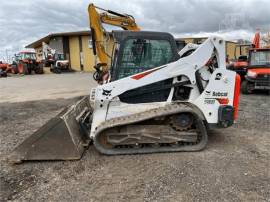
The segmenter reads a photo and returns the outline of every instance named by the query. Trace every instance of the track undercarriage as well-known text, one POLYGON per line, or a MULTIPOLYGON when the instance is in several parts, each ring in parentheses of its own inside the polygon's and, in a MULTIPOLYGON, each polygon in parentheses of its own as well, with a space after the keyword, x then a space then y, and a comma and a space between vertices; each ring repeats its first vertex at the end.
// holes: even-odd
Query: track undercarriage
POLYGON ((103 123, 100 128, 97 128, 96 135, 94 139, 95 147, 102 153, 110 155, 121 154, 157 153, 158 152, 189 151, 198 151, 204 148, 207 143, 207 132, 203 120, 187 105, 179 103, 175 103, 161 108, 151 110, 133 115, 111 119, 103 123))

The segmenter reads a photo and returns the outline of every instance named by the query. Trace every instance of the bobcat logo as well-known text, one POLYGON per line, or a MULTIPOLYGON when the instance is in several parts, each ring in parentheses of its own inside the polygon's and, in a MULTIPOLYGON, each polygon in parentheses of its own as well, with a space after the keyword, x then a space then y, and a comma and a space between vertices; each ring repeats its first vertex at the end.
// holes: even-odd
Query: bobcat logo
POLYGON ((111 95, 111 91, 113 90, 109 90, 101 89, 103 90, 102 95, 106 96, 110 96, 111 95))
POLYGON ((228 95, 228 93, 226 92, 213 92, 212 96, 217 97, 227 97, 228 95))
POLYGON ((211 93, 211 91, 205 91, 205 93, 208 97, 211 93))
POLYGON ((217 73, 215 79, 216 80, 220 80, 222 77, 222 73, 217 73))

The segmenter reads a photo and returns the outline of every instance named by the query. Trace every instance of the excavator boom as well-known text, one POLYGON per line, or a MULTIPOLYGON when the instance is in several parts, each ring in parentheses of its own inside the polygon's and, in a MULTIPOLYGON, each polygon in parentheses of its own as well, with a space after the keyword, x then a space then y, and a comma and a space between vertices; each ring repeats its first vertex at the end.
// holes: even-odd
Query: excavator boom
POLYGON ((125 14, 121 14, 110 10, 107 10, 94 6, 94 4, 90 4, 88 8, 89 19, 92 39, 93 51, 94 55, 98 58, 99 62, 97 62, 95 66, 96 72, 94 75, 94 79, 101 83, 109 77, 104 75, 107 75, 109 67, 108 66, 110 56, 107 52, 107 48, 110 38, 110 37, 104 28, 102 24, 106 24, 114 26, 120 27, 125 30, 135 31, 139 31, 140 29, 136 23, 134 17, 130 15, 125 14), (98 10, 102 10, 104 12, 99 13, 98 10))

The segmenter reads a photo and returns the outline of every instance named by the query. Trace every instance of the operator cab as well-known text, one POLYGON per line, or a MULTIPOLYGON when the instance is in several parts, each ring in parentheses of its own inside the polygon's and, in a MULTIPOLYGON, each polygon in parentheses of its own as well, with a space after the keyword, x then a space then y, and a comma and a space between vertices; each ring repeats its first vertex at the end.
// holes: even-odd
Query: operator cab
POLYGON ((241 87, 244 94, 248 94, 253 93, 254 90, 270 90, 270 48, 258 48, 256 49, 250 49, 249 52, 249 58, 247 70, 247 73, 241 87))
POLYGON ((36 53, 34 52, 30 52, 22 51, 24 52, 20 52, 18 55, 19 59, 23 59, 36 60, 36 53))
MULTIPOLYGON (((113 35, 115 42, 113 53, 114 53, 110 71, 111 77, 110 81, 114 81, 148 70, 170 63, 179 59, 180 57, 178 53, 176 43, 173 36, 171 34, 162 32, 138 31, 113 31, 113 35)), ((127 103, 140 103, 157 102, 166 101, 170 92, 170 87, 166 87, 172 85, 173 79, 171 78, 159 82, 127 91, 119 96, 121 101, 127 103)))
POLYGON ((113 36, 115 40, 113 62, 111 65, 111 81, 117 80, 135 74, 154 68, 170 63, 179 59, 176 43, 172 35, 168 33, 161 32, 139 31, 113 31, 113 36))

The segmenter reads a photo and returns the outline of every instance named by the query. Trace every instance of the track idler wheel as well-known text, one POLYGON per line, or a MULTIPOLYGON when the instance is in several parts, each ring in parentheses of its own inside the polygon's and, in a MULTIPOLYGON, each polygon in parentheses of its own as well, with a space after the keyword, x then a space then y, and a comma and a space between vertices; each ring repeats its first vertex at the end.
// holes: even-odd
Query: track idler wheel
POLYGON ((180 131, 185 131, 191 128, 192 125, 194 121, 194 118, 192 114, 190 113, 183 113, 175 115, 174 114, 171 118, 171 120, 170 124, 175 130, 180 131))

